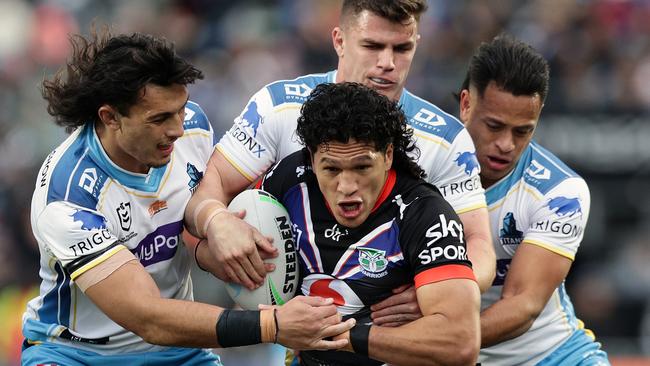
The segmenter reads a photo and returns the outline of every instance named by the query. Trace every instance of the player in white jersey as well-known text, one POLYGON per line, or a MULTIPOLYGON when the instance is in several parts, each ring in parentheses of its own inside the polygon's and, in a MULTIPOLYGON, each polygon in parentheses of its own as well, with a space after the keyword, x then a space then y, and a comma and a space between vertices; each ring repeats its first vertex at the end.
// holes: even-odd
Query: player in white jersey
POLYGON ((590 196, 586 182, 550 152, 532 140, 548 89, 549 68, 546 60, 528 45, 504 35, 480 46, 471 60, 465 81, 460 92, 460 116, 475 143, 481 170, 481 181, 485 188, 495 251, 497 256, 497 275, 491 289, 483 294, 481 319, 482 347, 479 359, 482 365, 609 365, 606 354, 594 340, 594 336, 577 317, 565 289, 564 282, 584 234, 590 207, 590 196))
MULTIPOLYGON (((30 302, 24 315, 22 364, 101 365, 220 365, 219 359, 202 347, 226 347, 276 341, 297 348, 339 348, 347 345, 347 341, 323 341, 349 329, 354 322, 342 322, 330 300, 295 298, 276 311, 233 311, 192 301, 192 285, 189 274, 192 259, 181 239, 184 207, 199 183, 215 142, 209 122, 197 104, 188 101, 187 85, 202 77, 201 72, 177 56, 172 45, 166 41, 142 34, 112 36, 104 32, 87 39, 79 36, 73 40, 74 54, 64 73, 44 82, 43 94, 57 123, 75 131, 47 157, 39 172, 32 201, 31 222, 41 252, 40 294, 30 302)), ((201 260, 202 254, 194 250, 194 256, 201 260)))
MULTIPOLYGON (((432 104, 409 93, 404 87, 419 38, 417 26, 420 14, 427 8, 424 0, 395 0, 391 1, 345 0, 342 6, 340 25, 332 31, 333 44, 338 56, 338 69, 329 73, 309 75, 292 80, 272 83, 263 88, 252 97, 230 130, 223 136, 207 167, 203 182, 186 208, 186 222, 193 234, 217 243, 220 249, 213 254, 214 261, 221 264, 230 280, 252 287, 261 282, 266 272, 255 246, 267 248, 267 241, 245 223, 233 216, 223 216, 208 223, 209 230, 202 230, 193 219, 223 206, 282 158, 302 148, 294 134, 301 106, 312 89, 320 83, 349 81, 363 84, 400 103, 417 138, 417 144, 422 153, 419 161, 428 175, 427 180, 437 186, 459 215, 465 227, 469 254, 481 290, 489 288, 494 276, 494 253, 489 241, 489 228, 484 192, 478 177, 479 169, 471 139, 460 122, 432 104), (202 204, 205 199, 215 199, 208 204, 202 204)), ((389 302, 396 304, 416 299, 413 287, 389 302)), ((385 309, 380 318, 389 322, 399 313, 403 313, 399 306, 385 309)), ((412 319, 410 314, 401 314, 402 320, 412 319)), ((273 255, 262 249, 261 255, 273 255)))

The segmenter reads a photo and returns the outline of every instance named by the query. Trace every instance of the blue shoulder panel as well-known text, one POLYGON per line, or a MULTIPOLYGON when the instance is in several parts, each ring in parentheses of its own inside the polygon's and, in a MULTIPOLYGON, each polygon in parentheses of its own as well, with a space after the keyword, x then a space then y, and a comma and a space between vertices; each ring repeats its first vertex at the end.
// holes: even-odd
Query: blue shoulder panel
POLYGON ((283 80, 274 82, 266 86, 272 98, 273 105, 276 106, 286 103, 304 103, 311 92, 316 86, 323 83, 334 82, 335 71, 329 71, 331 72, 320 74, 313 74, 302 76, 292 80, 283 80))
POLYGON ((186 107, 185 120, 183 124, 184 130, 197 129, 201 129, 209 132, 211 128, 210 123, 205 113, 197 103, 190 101, 187 102, 186 107))
POLYGON ((405 89, 400 99, 400 104, 407 118, 407 122, 415 129, 440 137, 450 143, 452 143, 456 137, 464 128, 463 124, 457 119, 431 103, 414 95, 405 89))
POLYGON ((48 189, 47 202, 60 201, 64 200, 89 209, 95 209, 100 192, 108 177, 105 171, 92 160, 90 156, 90 149, 86 142, 85 136, 88 131, 93 129, 86 126, 78 137, 67 149, 54 168, 48 189))
POLYGON ((486 197, 488 205, 491 205, 504 197, 512 187, 522 180, 528 185, 534 188, 543 195, 547 193, 565 179, 578 176, 574 171, 561 161, 556 156, 533 141, 532 141, 523 153, 516 165, 514 170, 506 177, 491 187, 486 190, 486 197))

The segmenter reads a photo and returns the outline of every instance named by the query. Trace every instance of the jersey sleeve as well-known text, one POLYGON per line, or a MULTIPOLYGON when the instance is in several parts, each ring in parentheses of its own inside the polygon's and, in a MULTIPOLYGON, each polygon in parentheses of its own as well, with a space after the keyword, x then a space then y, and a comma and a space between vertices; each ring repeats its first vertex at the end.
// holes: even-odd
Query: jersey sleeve
POLYGON ((45 249, 61 262, 64 269, 73 280, 84 272, 102 262, 126 247, 118 244, 118 239, 112 232, 106 219, 101 213, 62 201, 57 201, 48 204, 37 220, 37 229, 45 245, 45 249))
POLYGON ((274 112, 272 97, 266 87, 255 93, 239 116, 235 118, 234 123, 217 144, 217 148, 230 163, 245 177, 252 182, 260 176, 276 162, 280 143, 276 133, 278 114, 274 112))
POLYGON ((405 210, 400 229, 400 240, 405 257, 413 269, 416 288, 431 283, 454 278, 465 278, 475 280, 471 265, 468 259, 462 224, 458 216, 449 204, 439 195, 414 198, 405 210))
POLYGON ((573 260, 583 237, 587 222, 590 208, 590 193, 586 183, 581 177, 573 177, 563 181, 549 192, 532 208, 530 225, 524 237, 524 241, 544 248, 573 260))
POLYGON ((481 184, 479 175, 480 171, 480 166, 476 157, 474 145, 468 132, 463 127, 451 143, 443 147, 435 146, 435 156, 427 155, 425 149, 419 163, 426 169, 428 175, 427 180, 438 188, 443 196, 451 205, 458 214, 474 210, 478 208, 487 207, 484 190, 481 184))

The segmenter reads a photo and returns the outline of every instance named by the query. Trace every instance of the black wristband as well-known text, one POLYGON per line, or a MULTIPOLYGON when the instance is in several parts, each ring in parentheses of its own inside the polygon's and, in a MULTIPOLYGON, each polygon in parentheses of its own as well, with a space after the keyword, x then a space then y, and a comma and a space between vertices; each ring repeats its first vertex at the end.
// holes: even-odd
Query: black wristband
POLYGON ((198 258, 197 254, 199 246, 205 239, 200 239, 198 243, 196 245, 194 251, 194 258, 198 268, 203 271, 205 272, 209 272, 201 266, 198 260, 198 258))
POLYGON ((257 344, 261 343, 260 311, 236 310, 229 310, 225 309, 221 314, 216 325, 217 341, 221 347, 233 347, 257 344))
POLYGON ((370 331, 371 325, 358 322, 350 331, 350 339, 351 345, 355 353, 363 355, 368 356, 369 333, 370 331))

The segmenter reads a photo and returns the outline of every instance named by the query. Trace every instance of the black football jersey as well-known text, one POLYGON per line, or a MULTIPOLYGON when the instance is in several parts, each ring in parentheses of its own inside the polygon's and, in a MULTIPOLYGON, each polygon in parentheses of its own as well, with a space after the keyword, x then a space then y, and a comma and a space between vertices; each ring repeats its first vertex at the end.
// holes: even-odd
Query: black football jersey
MULTIPOLYGON (((421 179, 391 170, 376 205, 364 223, 355 228, 348 228, 338 223, 330 211, 320 190, 305 149, 287 156, 265 175, 258 187, 274 196, 286 207, 293 225, 293 234, 297 247, 300 266, 300 288, 304 296, 332 297, 342 315, 355 317, 359 321, 369 322, 370 306, 390 296, 394 288, 407 283, 413 283, 417 286, 452 278, 474 278, 467 255, 461 220, 435 187, 421 179)), ((344 352, 329 351, 321 352, 301 352, 304 365, 381 365, 381 363, 362 356, 344 352)))

